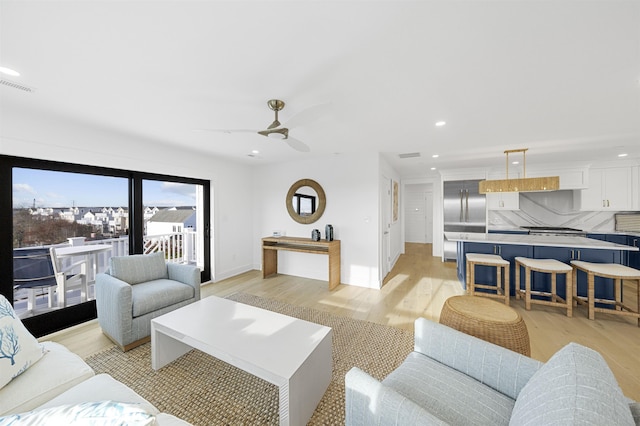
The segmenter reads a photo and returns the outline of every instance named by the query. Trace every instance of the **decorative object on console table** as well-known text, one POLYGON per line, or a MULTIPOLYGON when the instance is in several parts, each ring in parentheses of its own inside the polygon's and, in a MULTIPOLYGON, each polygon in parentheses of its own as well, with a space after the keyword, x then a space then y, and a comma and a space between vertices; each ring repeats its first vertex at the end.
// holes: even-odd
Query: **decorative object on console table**
POLYGON ((328 241, 333 241, 334 238, 333 233, 333 227, 331 224, 327 224, 325 227, 325 239, 328 241))
POLYGON ((313 241, 320 241, 321 237, 320 231, 317 229, 313 229, 312 232, 311 237, 313 241))
POLYGON ((328 283, 329 290, 332 290, 340 284, 341 275, 340 244, 340 240, 326 241, 314 241, 308 238, 286 237, 266 237, 262 239, 262 262, 263 278, 277 274, 278 264, 278 251, 282 250, 315 254, 324 254, 328 255, 328 266, 329 270, 328 283))

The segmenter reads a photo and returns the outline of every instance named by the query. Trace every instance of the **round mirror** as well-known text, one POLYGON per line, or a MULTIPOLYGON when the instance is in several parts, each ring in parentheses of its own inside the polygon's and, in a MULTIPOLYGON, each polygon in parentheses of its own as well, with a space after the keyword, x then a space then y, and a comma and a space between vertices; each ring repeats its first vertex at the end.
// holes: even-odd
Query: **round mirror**
POLYGON ((299 223, 308 224, 316 222, 322 215, 325 209, 326 203, 326 197, 323 189, 318 183, 310 179, 303 179, 294 183, 289 190, 286 197, 286 204, 287 210, 292 219, 299 223))

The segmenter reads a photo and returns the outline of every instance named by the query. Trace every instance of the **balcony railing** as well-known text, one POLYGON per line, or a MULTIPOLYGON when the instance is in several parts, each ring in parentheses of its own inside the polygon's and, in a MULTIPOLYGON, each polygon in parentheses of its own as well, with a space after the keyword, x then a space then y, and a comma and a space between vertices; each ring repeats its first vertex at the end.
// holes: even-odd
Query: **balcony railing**
MULTIPOLYGON (((167 262, 186 264, 193 264, 199 266, 204 264, 196 232, 190 229, 179 232, 159 235, 145 236, 143 240, 144 254, 148 254, 163 251, 167 262)), ((95 254, 95 273, 105 272, 110 264, 109 259, 114 256, 124 256, 129 255, 129 241, 128 236, 123 237, 88 241, 83 238, 70 238, 69 242, 74 246, 81 245, 110 245, 112 249, 95 254)), ((19 315, 21 310, 26 310, 26 301, 27 295, 25 290, 16 290, 14 294, 14 307, 19 315)), ((36 313, 44 313, 48 304, 47 297, 44 290, 36 296, 36 313)), ((88 300, 94 299, 94 291, 95 277, 90 270, 88 300)), ((77 295, 69 294, 69 305, 81 303, 79 291, 77 295)), ((71 264, 75 261, 74 257, 59 258, 63 267, 71 264)))

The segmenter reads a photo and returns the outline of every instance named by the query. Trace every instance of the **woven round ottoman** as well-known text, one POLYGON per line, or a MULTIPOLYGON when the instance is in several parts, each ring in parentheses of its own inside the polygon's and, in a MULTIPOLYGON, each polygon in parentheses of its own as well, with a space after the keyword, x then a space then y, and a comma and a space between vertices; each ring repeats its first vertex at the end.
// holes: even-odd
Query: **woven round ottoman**
POLYGON ((452 328, 530 357, 530 342, 526 325, 520 314, 508 306, 490 299, 466 295, 450 297, 446 300, 442 309, 439 322, 452 328))

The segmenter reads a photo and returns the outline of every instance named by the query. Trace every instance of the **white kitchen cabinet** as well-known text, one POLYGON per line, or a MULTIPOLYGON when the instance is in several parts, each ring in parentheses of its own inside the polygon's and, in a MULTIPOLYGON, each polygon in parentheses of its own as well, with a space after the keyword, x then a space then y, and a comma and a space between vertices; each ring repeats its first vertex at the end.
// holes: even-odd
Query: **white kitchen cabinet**
POLYGON ((560 184, 560 190, 579 189, 584 189, 588 187, 588 174, 589 172, 587 167, 575 167, 573 168, 559 169, 561 168, 548 169, 532 168, 531 170, 527 169, 527 177, 559 176, 560 184))
POLYGON ((486 196, 488 210, 520 210, 519 203, 519 193, 515 192, 504 192, 502 193, 487 193, 486 196))
POLYGON ((581 210, 588 211, 623 211, 632 209, 632 171, 630 167, 617 167, 615 168, 604 168, 590 169, 589 174, 589 187, 581 192, 581 210))

